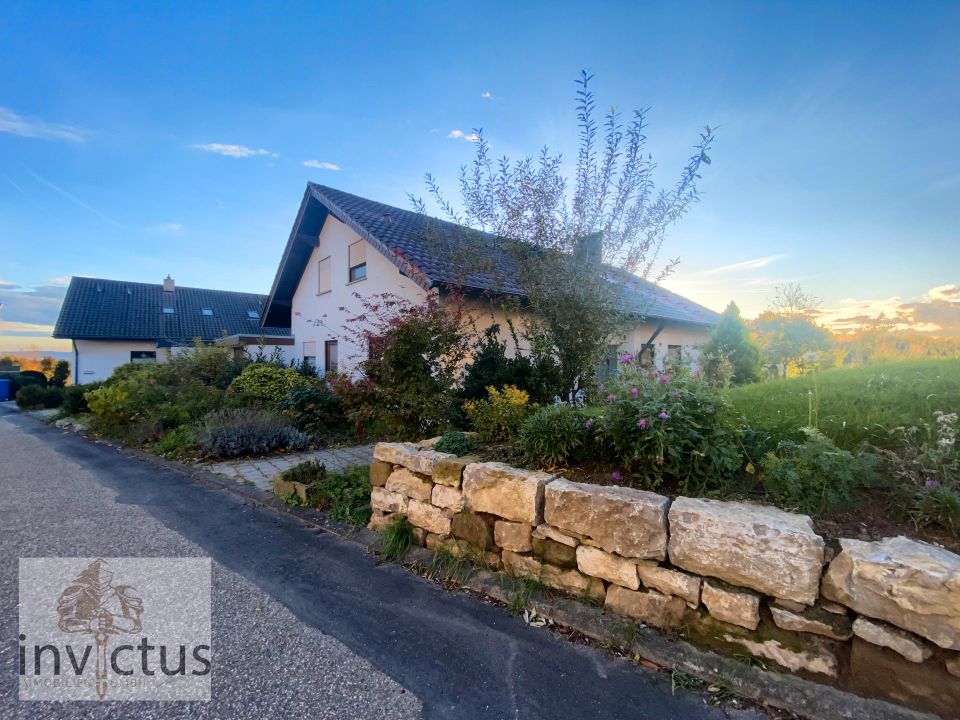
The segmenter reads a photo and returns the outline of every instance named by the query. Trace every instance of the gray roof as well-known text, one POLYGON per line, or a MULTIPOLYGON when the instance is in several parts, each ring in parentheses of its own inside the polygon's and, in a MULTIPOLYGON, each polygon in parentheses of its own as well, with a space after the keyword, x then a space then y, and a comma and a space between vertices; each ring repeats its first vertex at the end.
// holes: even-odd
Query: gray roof
POLYGON ((262 313, 267 299, 265 295, 177 286, 173 292, 164 292, 162 285, 93 278, 73 277, 70 283, 53 333, 57 338, 119 340, 146 340, 166 344, 190 344, 197 338, 210 342, 229 335, 290 335, 289 327, 261 327, 259 318, 249 318, 248 312, 262 313), (165 307, 174 308, 171 314, 162 312, 165 307), (203 315, 203 309, 211 309, 212 315, 203 315))
MULTIPOLYGON (((289 324, 292 298, 326 218, 331 215, 350 227, 400 269, 425 288, 454 286, 461 289, 522 296, 523 292, 516 279, 517 273, 515 262, 494 236, 452 223, 367 199, 329 187, 308 183, 302 204, 283 255, 270 295, 264 321, 276 324, 289 324)), ((607 275, 616 279, 623 289, 623 301, 627 309, 652 320, 662 319, 708 326, 715 325, 719 317, 717 313, 641 278, 609 267, 607 275)))

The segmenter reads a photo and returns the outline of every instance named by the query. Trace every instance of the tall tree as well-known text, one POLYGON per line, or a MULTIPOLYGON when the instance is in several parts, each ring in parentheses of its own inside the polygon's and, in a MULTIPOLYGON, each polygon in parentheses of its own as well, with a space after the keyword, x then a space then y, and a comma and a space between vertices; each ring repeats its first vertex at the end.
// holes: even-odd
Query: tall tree
MULTIPOLYGON (((566 393, 572 396, 589 383, 611 340, 624 329, 626 319, 620 300, 626 272, 659 281, 676 266, 676 257, 657 267, 668 227, 682 217, 699 197, 698 183, 701 167, 710 164, 709 151, 715 139, 714 131, 706 126, 678 180, 670 187, 657 188, 653 178, 655 165, 646 148, 646 109, 635 110, 628 122, 614 107, 598 123, 590 75, 584 70, 577 82, 576 113, 580 140, 571 194, 560 157, 544 147, 536 157, 494 160, 482 129, 474 130, 475 156, 472 164, 461 168, 459 177, 461 213, 456 210, 430 173, 426 177, 427 190, 450 220, 492 235, 495 253, 507 255, 517 269, 515 280, 523 289, 532 320, 527 331, 531 340, 547 347, 559 363, 566 393)), ((416 209, 426 212, 423 200, 410 196, 416 209)), ((466 274, 470 270, 468 261, 460 260, 466 274)))
POLYGON ((830 333, 816 323, 816 313, 820 303, 817 297, 807 293, 796 283, 777 287, 770 307, 758 316, 753 325, 757 335, 757 341, 770 365, 778 376, 785 376, 792 372, 802 373, 815 366, 817 362, 808 360, 808 355, 827 350, 830 346, 830 333))
POLYGON ((751 337, 750 329, 742 318, 738 306, 731 301, 722 314, 708 341, 702 348, 704 370, 709 375, 712 367, 719 366, 725 358, 732 366, 732 383, 737 385, 755 382, 760 379, 762 368, 761 350, 751 337))

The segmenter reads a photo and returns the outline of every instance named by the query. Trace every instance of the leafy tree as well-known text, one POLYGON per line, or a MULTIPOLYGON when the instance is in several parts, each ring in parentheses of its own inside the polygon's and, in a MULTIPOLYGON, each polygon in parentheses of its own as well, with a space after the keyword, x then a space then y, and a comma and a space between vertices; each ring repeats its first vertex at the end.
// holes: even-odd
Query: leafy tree
MULTIPOLYGON (((564 394, 574 395, 593 381, 594 372, 609 344, 628 324, 620 300, 626 272, 659 281, 678 263, 673 258, 656 270, 667 228, 683 216, 700 196, 697 185, 701 166, 711 163, 708 153, 715 138, 713 130, 706 126, 676 184, 658 189, 653 178, 655 164, 646 150, 646 110, 635 110, 628 121, 613 107, 598 124, 590 75, 584 70, 578 81, 576 108, 580 142, 571 193, 560 157, 544 147, 535 158, 495 160, 481 128, 474 131, 476 153, 471 167, 461 167, 459 184, 462 213, 458 212, 429 173, 426 177, 427 190, 450 220, 488 234, 481 243, 463 243, 438 250, 453 257, 459 248, 493 247, 493 257, 506 257, 517 271, 511 277, 522 288, 531 320, 524 331, 526 340, 554 356, 559 364, 564 394)), ((490 252, 477 260, 479 269, 490 271, 490 252)), ((473 269, 468 255, 457 260, 466 273, 473 269)), ((410 196, 416 210, 426 212, 423 200, 410 196)))
POLYGON ((710 338, 701 351, 704 357, 704 371, 710 378, 712 369, 720 365, 723 358, 727 359, 732 366, 732 383, 737 385, 758 381, 761 375, 762 362, 760 349, 750 336, 750 330, 742 318, 738 307, 734 302, 730 302, 713 331, 710 338))
POLYGON ((52 371, 52 376, 50 380, 50 385, 57 387, 64 387, 70 375, 70 365, 68 361, 64 360, 59 360, 56 363, 52 371))
POLYGON ((776 294, 769 309, 760 314, 754 323, 758 343, 768 361, 778 376, 786 376, 791 370, 801 374, 814 365, 815 361, 807 360, 808 355, 830 349, 830 333, 816 323, 815 317, 819 302, 816 297, 805 292, 796 283, 776 287, 776 294))

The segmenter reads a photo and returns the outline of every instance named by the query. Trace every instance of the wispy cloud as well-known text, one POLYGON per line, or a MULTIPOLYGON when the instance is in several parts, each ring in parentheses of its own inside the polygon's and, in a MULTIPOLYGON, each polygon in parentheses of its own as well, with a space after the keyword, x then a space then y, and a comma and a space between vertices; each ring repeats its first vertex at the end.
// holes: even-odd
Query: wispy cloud
POLYGON ((492 93, 489 91, 485 91, 480 94, 481 98, 486 99, 494 99, 492 93))
POLYGON ((467 133, 461 130, 455 129, 450 132, 447 137, 451 139, 459 139, 471 142, 476 142, 480 139, 478 134, 474 132, 467 133))
POLYGON ((0 280, 0 288, 5 288, 10 289, 18 287, 18 284, 12 281, 0 280))
POLYGON ((700 276, 707 276, 730 273, 747 270, 753 270, 765 267, 785 256, 778 254, 747 260, 693 273, 693 275, 700 276))
POLYGON ((334 163, 330 162, 314 160, 307 160, 302 163, 305 167, 316 169, 335 171, 341 170, 340 166, 334 163))
POLYGON ((48 122, 34 118, 27 118, 19 115, 8 108, 0 107, 0 132, 8 133, 22 137, 38 139, 57 140, 77 143, 84 142, 93 133, 86 129, 71 125, 48 122))
POLYGON ((261 156, 270 156, 276 158, 277 154, 269 151, 263 148, 251 148, 246 146, 234 144, 210 143, 206 144, 196 144, 191 147, 195 148, 229 157, 238 158, 243 158, 261 156))
POLYGON ((68 191, 59 186, 36 173, 30 169, 25 167, 28 173, 35 179, 42 184, 58 193, 72 202, 100 218, 118 227, 123 227, 120 223, 97 210, 86 203, 68 191))
POLYGON ((53 326, 49 325, 23 322, 0 320, 0 332, 12 334, 31 335, 41 334, 48 335, 52 334, 53 326))
POLYGON ((171 222, 163 223, 150 226, 145 229, 149 232, 154 233, 177 235, 182 234, 184 230, 184 226, 181 223, 171 222))
POLYGON ((49 278, 43 281, 43 285, 49 286, 60 287, 68 285, 71 279, 72 275, 65 275, 49 278))

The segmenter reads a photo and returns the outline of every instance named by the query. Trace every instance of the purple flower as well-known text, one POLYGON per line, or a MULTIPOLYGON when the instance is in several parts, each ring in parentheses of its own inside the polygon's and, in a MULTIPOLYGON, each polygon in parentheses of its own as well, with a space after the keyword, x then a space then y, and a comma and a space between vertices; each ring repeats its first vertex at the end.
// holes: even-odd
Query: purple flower
POLYGON ((665 411, 661 411, 663 412, 659 413, 658 418, 662 420, 666 420, 670 418, 670 415, 665 411))
POLYGON ((592 427, 594 421, 590 418, 588 418, 585 422, 585 427, 589 429, 590 428, 592 427))
POLYGON ((638 396, 638 390, 636 387, 632 387, 630 391, 632 398, 636 399, 638 396))
POLYGON ((643 418, 637 421, 637 427, 643 429, 647 427, 649 423, 648 419, 644 418, 643 418))
POLYGON ((601 392, 605 389, 605 385, 604 383, 600 383, 598 386, 598 388, 601 392))
POLYGON ((611 474, 612 479, 616 481, 620 481, 622 478, 622 474, 618 471, 613 471, 611 474))
POLYGON ((925 482, 925 487, 930 488, 935 488, 940 486, 940 484, 937 480, 931 479, 927 479, 925 482))
POLYGON ((608 402, 614 402, 617 400, 617 396, 615 394, 611 393, 607 398, 608 402))
POLYGON ((632 354, 628 353, 626 353, 621 356, 620 361, 623 364, 627 364, 631 362, 632 362, 633 358, 632 354))
POLYGON ((660 377, 660 379, 663 384, 668 384, 670 381, 670 376, 665 374, 660 377))

